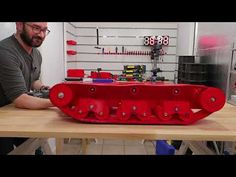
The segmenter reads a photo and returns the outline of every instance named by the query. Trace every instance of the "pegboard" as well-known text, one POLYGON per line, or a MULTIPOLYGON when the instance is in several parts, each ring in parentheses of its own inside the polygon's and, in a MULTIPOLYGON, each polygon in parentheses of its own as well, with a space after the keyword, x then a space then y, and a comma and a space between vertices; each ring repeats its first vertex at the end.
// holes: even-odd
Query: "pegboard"
POLYGON ((175 81, 177 70, 177 59, 176 55, 178 23, 128 23, 127 22, 123 23, 113 22, 106 23, 90 22, 92 23, 84 22, 67 22, 64 24, 65 44, 65 51, 70 50, 76 51, 77 55, 71 55, 65 54, 66 58, 65 69, 84 69, 87 74, 98 68, 102 68, 103 71, 108 71, 114 74, 122 74, 123 66, 126 65, 146 65, 147 77, 151 75, 152 64, 150 55, 140 55, 134 52, 151 52, 151 46, 144 46, 144 36, 148 36, 169 35, 169 46, 163 46, 163 50, 167 53, 163 56, 161 56, 158 66, 163 72, 157 74, 163 76, 171 81, 175 81), (122 52, 123 50, 128 51, 133 51, 133 55, 103 54, 103 52, 108 53, 122 52), (76 41, 77 45, 67 45, 66 40, 72 40, 76 41), (94 48, 98 46, 100 49, 94 48), (97 33, 99 37, 97 40, 97 33))

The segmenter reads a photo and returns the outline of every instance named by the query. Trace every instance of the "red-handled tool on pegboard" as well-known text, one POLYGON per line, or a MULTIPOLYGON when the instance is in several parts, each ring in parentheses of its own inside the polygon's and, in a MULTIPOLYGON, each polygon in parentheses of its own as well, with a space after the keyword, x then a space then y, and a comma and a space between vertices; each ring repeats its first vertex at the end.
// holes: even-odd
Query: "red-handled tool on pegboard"
POLYGON ((73 40, 67 40, 67 45, 77 45, 77 42, 73 40))
POLYGON ((79 52, 72 50, 67 50, 67 54, 70 55, 75 55, 79 52))

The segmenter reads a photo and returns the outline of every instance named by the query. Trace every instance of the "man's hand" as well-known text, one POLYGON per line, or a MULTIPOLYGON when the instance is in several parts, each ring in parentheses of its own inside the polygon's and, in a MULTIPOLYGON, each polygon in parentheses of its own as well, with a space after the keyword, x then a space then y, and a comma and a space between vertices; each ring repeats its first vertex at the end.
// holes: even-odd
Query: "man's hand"
POLYGON ((40 90, 49 90, 50 88, 50 86, 48 86, 42 85, 40 88, 40 90))
POLYGON ((49 90, 50 88, 50 86, 46 86, 39 80, 37 80, 33 82, 31 88, 33 90, 42 90, 46 89, 49 90))

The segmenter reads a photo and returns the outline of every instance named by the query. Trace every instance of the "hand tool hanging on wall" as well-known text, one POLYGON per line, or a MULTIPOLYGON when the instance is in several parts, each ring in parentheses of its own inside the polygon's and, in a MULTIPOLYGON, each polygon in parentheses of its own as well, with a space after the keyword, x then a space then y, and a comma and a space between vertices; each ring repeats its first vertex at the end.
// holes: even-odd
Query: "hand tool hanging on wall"
POLYGON ((72 50, 67 50, 67 54, 70 55, 75 55, 79 52, 72 50))
MULTIPOLYGON (((77 45, 77 42, 74 40, 68 40, 66 41, 67 45, 77 45)), ((70 55, 76 55, 77 53, 77 51, 71 50, 67 50, 67 54, 70 55)))
POLYGON ((97 49, 101 49, 101 47, 99 47, 99 30, 97 26, 96 31, 97 41, 97 45, 94 47, 97 49))
POLYGON ((118 47, 115 48, 115 52, 117 55, 118 51, 118 47))
POLYGON ((67 45, 77 45, 77 42, 73 40, 67 40, 67 45))

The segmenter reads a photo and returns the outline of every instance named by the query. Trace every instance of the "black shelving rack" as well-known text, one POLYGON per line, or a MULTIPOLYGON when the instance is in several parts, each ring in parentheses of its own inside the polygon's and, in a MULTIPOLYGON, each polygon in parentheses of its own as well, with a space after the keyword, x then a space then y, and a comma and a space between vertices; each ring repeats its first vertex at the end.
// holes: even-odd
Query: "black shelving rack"
POLYGON ((207 63, 196 63, 195 60, 195 56, 179 56, 178 67, 178 83, 189 84, 203 85, 212 86, 214 85, 214 79, 213 81, 214 75, 214 73, 216 65, 207 63))

